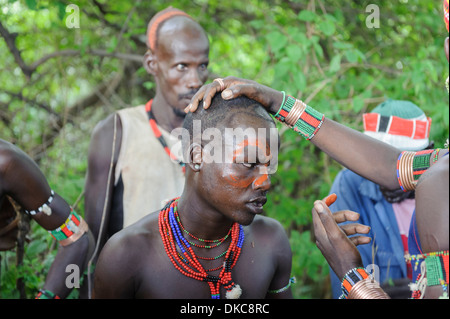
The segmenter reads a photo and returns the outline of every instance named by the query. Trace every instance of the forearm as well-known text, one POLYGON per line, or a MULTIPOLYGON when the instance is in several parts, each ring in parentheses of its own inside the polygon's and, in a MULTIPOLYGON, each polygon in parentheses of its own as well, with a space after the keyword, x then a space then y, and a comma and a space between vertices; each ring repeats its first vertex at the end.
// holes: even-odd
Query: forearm
POLYGON ((65 298, 69 295, 73 288, 80 288, 81 283, 80 283, 87 265, 87 262, 91 256, 94 246, 94 241, 91 233, 87 232, 76 242, 68 246, 59 246, 57 254, 47 275, 43 289, 52 292, 60 298, 65 298))
POLYGON ((310 108, 302 102, 280 92, 274 93, 272 89, 267 89, 266 95, 271 102, 267 104, 269 112, 275 114, 276 118, 290 125, 296 131, 317 146, 335 160, 356 173, 372 181, 389 189, 397 189, 399 185, 397 178, 397 160, 400 154, 400 150, 365 135, 325 117, 320 118, 323 115, 310 108))
POLYGON ((342 125, 332 120, 325 118, 321 128, 311 140, 311 142, 339 163, 361 176, 389 189, 397 189, 399 185, 396 172, 397 160, 401 151, 385 143, 380 142, 357 131, 342 125))

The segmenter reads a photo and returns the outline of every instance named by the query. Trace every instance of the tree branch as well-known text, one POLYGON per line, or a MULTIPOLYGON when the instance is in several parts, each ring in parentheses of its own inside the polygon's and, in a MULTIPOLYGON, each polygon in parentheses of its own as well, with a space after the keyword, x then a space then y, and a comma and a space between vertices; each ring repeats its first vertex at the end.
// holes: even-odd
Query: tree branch
MULTIPOLYGON (((96 56, 117 58, 119 59, 133 61, 133 62, 142 63, 143 57, 142 55, 126 53, 122 53, 110 52, 103 50, 90 49, 92 50, 85 50, 84 54, 90 54, 96 56)), ((63 56, 75 56, 80 55, 83 53, 79 50, 73 50, 69 49, 67 50, 63 50, 54 52, 44 56, 38 60, 31 64, 29 68, 34 72, 38 67, 46 62, 51 59, 56 57, 63 56)))
POLYGON ((26 64, 21 55, 20 51, 17 47, 15 41, 17 37, 16 33, 11 33, 0 23, 0 32, 1 36, 5 39, 7 45, 10 51, 13 55, 16 62, 19 66, 23 73, 29 78, 31 78, 31 75, 35 72, 38 67, 53 58, 63 56, 76 56, 84 54, 88 54, 96 56, 117 58, 119 59, 132 61, 138 63, 142 63, 142 55, 127 53, 109 52, 105 50, 89 49, 82 53, 81 50, 70 50, 72 49, 58 51, 48 54, 42 57, 38 60, 28 65, 26 64))
POLYGON ((21 55, 20 51, 17 47, 15 41, 17 37, 18 33, 10 33, 7 29, 3 27, 3 26, 0 20, 0 33, 3 38, 4 38, 9 49, 13 55, 16 62, 19 66, 24 74, 29 78, 30 78, 33 72, 24 61, 21 55))

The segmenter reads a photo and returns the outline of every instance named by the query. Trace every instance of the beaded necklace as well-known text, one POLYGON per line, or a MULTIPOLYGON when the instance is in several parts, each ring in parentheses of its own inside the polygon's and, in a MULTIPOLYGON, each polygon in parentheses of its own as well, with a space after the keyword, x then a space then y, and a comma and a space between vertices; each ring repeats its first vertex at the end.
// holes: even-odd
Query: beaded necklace
MULTIPOLYGON (((223 266, 213 269, 205 270, 199 261, 189 241, 184 238, 182 229, 175 216, 175 212, 178 202, 178 197, 170 202, 160 211, 159 218, 159 229, 166 253, 174 266, 179 272, 188 277, 201 281, 207 282, 210 289, 212 299, 220 299, 220 287, 221 285, 226 289, 226 299, 238 299, 242 293, 240 286, 234 283, 231 276, 231 272, 236 264, 241 252, 242 247, 244 240, 244 231, 242 226, 235 222, 231 228, 231 242, 229 247, 225 254, 225 260, 223 266), (218 276, 208 274, 210 271, 222 269, 218 276), (177 252, 177 247, 181 252, 177 252)), ((215 258, 220 258, 222 254, 217 257, 215 258)))
POLYGON ((192 238, 204 243, 211 243, 214 245, 201 245, 194 243, 190 241, 188 242, 192 245, 199 248, 204 248, 208 249, 215 248, 219 246, 230 236, 232 230, 232 226, 226 236, 220 239, 214 240, 208 240, 199 238, 187 231, 182 224, 180 218, 178 214, 177 206, 175 206, 174 210, 174 214, 179 226, 183 231, 184 233, 188 235, 192 238))
POLYGON ((185 167, 185 163, 184 163, 177 158, 176 157, 170 150, 162 134, 157 125, 156 118, 155 119, 152 109, 153 98, 151 100, 147 102, 145 106, 145 110, 147 113, 149 121, 150 126, 155 136, 163 147, 166 152, 172 160, 179 164, 182 169, 182 171, 184 174, 186 169, 185 167))

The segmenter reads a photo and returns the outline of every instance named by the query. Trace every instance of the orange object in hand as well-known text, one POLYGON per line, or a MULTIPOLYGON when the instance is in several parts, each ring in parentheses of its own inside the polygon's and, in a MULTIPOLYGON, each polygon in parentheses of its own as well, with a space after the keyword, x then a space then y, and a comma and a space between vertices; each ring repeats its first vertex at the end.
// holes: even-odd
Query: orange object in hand
POLYGON ((337 195, 333 193, 334 194, 330 194, 327 198, 326 196, 325 202, 327 206, 329 206, 333 204, 336 200, 337 199, 337 195))

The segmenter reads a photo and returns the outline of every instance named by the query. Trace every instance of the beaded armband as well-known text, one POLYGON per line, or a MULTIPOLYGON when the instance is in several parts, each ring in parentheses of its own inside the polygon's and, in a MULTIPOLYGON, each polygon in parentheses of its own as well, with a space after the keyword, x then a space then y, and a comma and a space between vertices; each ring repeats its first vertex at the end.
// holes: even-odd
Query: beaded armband
POLYGON ((60 299, 60 297, 48 290, 46 290, 40 289, 38 294, 36 295, 35 299, 60 299))
POLYGON ((347 299, 349 294, 353 287, 354 286, 360 281, 365 279, 369 277, 368 273, 366 272, 364 268, 360 267, 356 268, 354 268, 347 272, 344 277, 341 283, 342 293, 340 299, 347 299))
POLYGON ((71 212, 65 222, 59 227, 54 230, 50 231, 49 232, 55 240, 57 240, 62 246, 66 246, 71 244, 77 241, 84 233, 88 231, 88 226, 86 222, 72 209, 71 212))
POLYGON ((282 293, 289 289, 291 286, 291 285, 296 283, 296 279, 297 278, 293 277, 289 279, 289 283, 284 287, 280 289, 274 290, 269 290, 268 293, 271 294, 277 294, 282 293))
POLYGON ((50 216, 52 212, 51 208, 49 206, 53 200, 55 194, 53 190, 51 190, 51 194, 48 200, 41 206, 38 209, 30 211, 25 210, 26 213, 33 216, 41 212, 43 212, 47 215, 50 216))
POLYGON ((414 261, 414 266, 416 270, 420 263, 421 271, 416 279, 415 283, 411 284, 412 296, 413 299, 422 299, 427 286, 442 286, 443 292, 442 298, 448 299, 449 269, 449 251, 442 251, 440 252, 433 252, 424 254, 412 255, 407 256, 405 260, 412 262, 414 261))
POLYGON ((286 96, 283 91, 283 102, 278 112, 276 113, 275 118, 281 122, 283 122, 293 129, 293 130, 301 135, 308 140, 311 140, 315 135, 322 125, 324 120, 324 115, 301 101, 289 95, 286 96))
POLYGON ((434 150, 423 150, 425 151, 413 152, 405 151, 400 153, 397 163, 397 178, 400 186, 403 191, 410 191, 415 189, 417 182, 421 176, 430 166, 430 160, 433 156, 433 163, 437 160, 438 153, 434 150))

